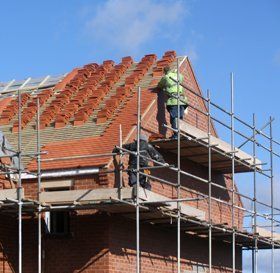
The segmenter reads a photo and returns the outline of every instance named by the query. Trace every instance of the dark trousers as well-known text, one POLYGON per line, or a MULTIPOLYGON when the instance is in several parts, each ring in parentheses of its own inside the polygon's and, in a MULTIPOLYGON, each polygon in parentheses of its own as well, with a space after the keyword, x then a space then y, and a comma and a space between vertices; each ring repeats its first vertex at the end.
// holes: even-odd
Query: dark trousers
MULTIPOLYGON (((177 129, 177 120, 176 120, 178 117, 178 109, 177 105, 171 105, 173 106, 168 105, 167 108, 168 111, 170 115, 170 120, 171 126, 173 129, 177 129)), ((186 108, 185 105, 180 105, 179 112, 179 119, 183 119, 185 108, 186 108)), ((178 133, 174 131, 173 136, 177 137, 178 133)))
MULTIPOLYGON (((140 186, 146 189, 151 190, 151 186, 149 182, 148 181, 147 177, 141 174, 139 174, 139 180, 140 186)), ((129 178, 129 186, 133 187, 133 186, 137 184, 137 172, 131 171, 128 172, 129 178)))

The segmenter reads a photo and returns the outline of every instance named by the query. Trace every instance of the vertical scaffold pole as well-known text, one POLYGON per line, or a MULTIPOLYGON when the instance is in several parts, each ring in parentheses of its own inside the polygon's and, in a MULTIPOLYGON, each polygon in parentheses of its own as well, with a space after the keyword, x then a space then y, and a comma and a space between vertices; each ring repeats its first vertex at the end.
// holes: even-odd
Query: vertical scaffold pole
POLYGON ((123 143, 122 138, 123 140, 122 131, 122 126, 120 123, 119 128, 119 144, 120 148, 121 148, 119 152, 120 152, 119 161, 119 192, 118 196, 119 194, 119 199, 122 199, 122 188, 123 172, 123 154, 122 147, 123 143))
POLYGON ((271 272, 274 273, 275 269, 274 256, 274 248, 275 250, 274 241, 274 181, 273 162, 273 136, 272 125, 273 119, 270 115, 270 166, 271 192, 271 234, 272 242, 271 261, 271 272))
POLYGON ((141 89, 142 88, 138 87, 137 98, 137 174, 136 195, 136 273, 140 273, 140 228, 139 201, 139 189, 140 185, 139 181, 140 177, 140 140, 141 120, 141 89))
MULTIPOLYGON (((180 145, 181 139, 180 120, 180 100, 179 102, 180 94, 180 85, 179 78, 180 80, 179 65, 179 60, 177 57, 177 166, 178 170, 177 175, 177 198, 180 199, 181 197, 181 166, 180 145)), ((177 201, 177 273, 181 273, 181 203, 177 201)))
POLYGON ((18 162, 19 166, 18 173, 18 185, 17 189, 18 195, 18 273, 22 273, 22 178, 21 180, 22 171, 21 166, 22 168, 21 158, 22 154, 21 148, 22 150, 21 131, 22 122, 21 117, 21 92, 22 91, 18 90, 18 162))
POLYGON ((41 205, 40 201, 41 191, 41 154, 40 131, 40 101, 38 97, 37 100, 37 122, 36 126, 37 134, 37 170, 38 190, 38 196, 37 196, 39 204, 38 209, 38 273, 42 273, 42 232, 41 213, 41 205))
POLYGON ((253 162, 254 166, 253 181, 253 223, 254 243, 254 246, 252 252, 252 268, 253 273, 257 273, 257 244, 258 244, 256 235, 257 231, 257 189, 256 178, 257 180, 256 173, 257 175, 256 170, 256 118, 254 113, 253 116, 253 162))
POLYGON ((233 229, 232 238, 232 272, 235 273, 236 262, 235 255, 235 250, 236 246, 235 241, 235 220, 234 210, 235 200, 235 147, 234 128, 234 88, 233 73, 231 73, 231 122, 231 143, 232 157, 231 155, 232 163, 232 212, 232 231, 233 229))
POLYGON ((209 273, 212 273, 212 210, 211 212, 212 206, 212 179, 212 166, 211 162, 212 158, 211 149, 211 113, 210 106, 211 108, 210 97, 210 92, 211 91, 207 90, 207 96, 208 116, 208 193, 209 197, 208 208, 209 228, 209 273))

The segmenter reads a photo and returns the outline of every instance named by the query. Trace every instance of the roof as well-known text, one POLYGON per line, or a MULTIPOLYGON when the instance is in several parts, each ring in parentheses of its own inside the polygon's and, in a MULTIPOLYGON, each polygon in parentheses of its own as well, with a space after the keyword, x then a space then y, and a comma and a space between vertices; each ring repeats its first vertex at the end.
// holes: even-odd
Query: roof
MULTIPOLYGON (((42 169, 61 169, 94 166, 102 166, 108 163, 109 158, 83 157, 94 154, 110 152, 119 141, 119 125, 121 123, 124 139, 136 123, 137 96, 136 92, 139 85, 142 89, 142 103, 141 111, 143 115, 157 96, 153 89, 161 78, 163 67, 168 65, 176 67, 176 52, 168 51, 159 60, 155 54, 145 55, 139 62, 135 62, 130 56, 124 58, 117 64, 110 60, 106 60, 101 64, 91 63, 75 69, 63 77, 55 84, 51 86, 43 86, 34 88, 26 84, 21 91, 22 119, 22 143, 23 153, 31 153, 36 152, 36 103, 39 98, 40 105, 40 129, 42 150, 47 151, 47 154, 41 157, 49 160, 42 162, 42 169), (76 156, 72 160, 51 160, 55 158, 76 156)), ((16 95, 11 93, 10 97, 2 99, 0 103, 0 125, 2 131, 14 149, 17 149, 18 135, 18 103, 16 95)), ((26 157, 22 161, 31 170, 36 169, 36 160, 26 157)))

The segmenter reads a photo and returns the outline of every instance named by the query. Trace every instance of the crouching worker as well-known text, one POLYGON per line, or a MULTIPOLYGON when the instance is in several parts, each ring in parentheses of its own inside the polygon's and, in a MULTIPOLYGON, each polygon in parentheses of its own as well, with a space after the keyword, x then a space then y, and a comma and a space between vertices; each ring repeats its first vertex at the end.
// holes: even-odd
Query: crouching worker
MULTIPOLYGON (((150 173, 148 169, 144 168, 149 166, 149 162, 148 158, 151 158, 161 163, 165 164, 165 162, 162 156, 152 145, 148 143, 148 140, 146 136, 141 134, 140 137, 140 143, 139 147, 140 153, 140 172, 142 172, 146 174, 150 173)), ((129 177, 129 186, 133 187, 133 186, 137 184, 137 155, 133 153, 129 154, 129 169, 128 173, 129 177)), ((142 174, 139 174, 139 182, 140 186, 146 189, 150 190, 151 186, 148 177, 142 174)), ((128 144, 123 145, 124 150, 125 149, 133 152, 137 152, 137 139, 133 142, 128 144)), ((118 152, 118 147, 114 148, 113 152, 118 152)))
POLYGON ((166 104, 168 113, 169 111, 170 117, 170 122, 171 126, 175 131, 173 132, 172 139, 177 139, 178 137, 177 129, 178 107, 178 103, 177 94, 179 91, 179 119, 183 119, 184 113, 188 105, 188 100, 181 85, 183 81, 183 76, 179 72, 179 76, 178 83, 179 81, 179 85, 177 88, 177 70, 171 70, 169 66, 168 66, 164 68, 164 73, 165 75, 163 76, 158 84, 158 88, 162 91, 167 95, 167 100, 166 104))

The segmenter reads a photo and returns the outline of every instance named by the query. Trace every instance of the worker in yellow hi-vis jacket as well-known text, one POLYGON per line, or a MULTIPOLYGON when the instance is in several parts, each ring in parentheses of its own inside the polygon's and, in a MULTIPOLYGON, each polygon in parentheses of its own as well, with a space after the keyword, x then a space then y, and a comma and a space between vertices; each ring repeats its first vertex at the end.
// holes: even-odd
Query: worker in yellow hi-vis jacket
MULTIPOLYGON (((183 81, 183 76, 179 72, 177 75, 177 70, 171 70, 169 66, 168 66, 163 69, 165 70, 164 71, 165 75, 163 76, 158 84, 158 88, 164 92, 166 94, 168 98, 166 103, 167 109, 170 115, 170 123, 172 128, 176 130, 177 130, 178 107, 178 102, 179 104, 179 119, 183 119, 185 109, 187 108, 188 104, 188 100, 183 89, 181 85, 183 81), (177 95, 177 94, 179 91, 179 101, 177 95), (179 82, 179 86, 177 88, 177 82, 179 82)), ((174 139, 177 139, 178 135, 177 131, 174 131, 172 137, 170 138, 174 139)))

